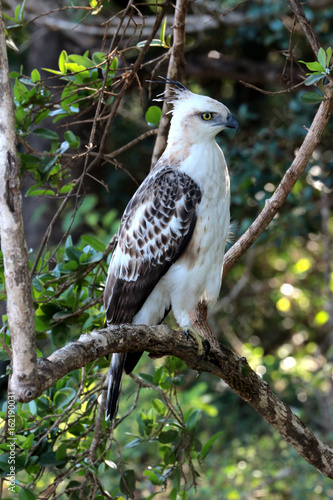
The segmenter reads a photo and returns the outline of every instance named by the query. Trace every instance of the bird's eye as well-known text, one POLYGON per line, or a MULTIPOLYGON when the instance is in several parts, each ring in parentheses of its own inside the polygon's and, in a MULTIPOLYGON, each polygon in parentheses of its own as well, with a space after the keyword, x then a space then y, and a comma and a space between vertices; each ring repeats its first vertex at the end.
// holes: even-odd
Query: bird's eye
POLYGON ((208 121, 212 119, 213 115, 213 114, 209 112, 206 112, 202 114, 201 117, 204 121, 208 121))

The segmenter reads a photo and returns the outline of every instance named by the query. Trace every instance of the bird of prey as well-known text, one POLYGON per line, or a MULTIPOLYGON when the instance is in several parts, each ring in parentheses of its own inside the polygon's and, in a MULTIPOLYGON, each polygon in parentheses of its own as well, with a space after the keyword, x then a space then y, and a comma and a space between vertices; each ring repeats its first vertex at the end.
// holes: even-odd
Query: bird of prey
MULTIPOLYGON (((189 314, 201 300, 210 305, 217 300, 221 285, 224 251, 230 222, 230 183, 227 167, 223 153, 215 140, 215 136, 225 128, 238 128, 237 120, 223 104, 211 98, 193 93, 178 82, 166 79, 171 86, 172 94, 166 97, 173 106, 172 115, 166 148, 163 154, 130 201, 122 217, 117 241, 109 266, 104 297, 106 316, 106 325, 126 323, 156 325, 161 323, 171 308, 180 328, 193 333, 189 314)), ((118 408, 123 372, 131 373, 143 353, 114 353, 111 361, 106 409, 106 418, 115 419, 118 408)))

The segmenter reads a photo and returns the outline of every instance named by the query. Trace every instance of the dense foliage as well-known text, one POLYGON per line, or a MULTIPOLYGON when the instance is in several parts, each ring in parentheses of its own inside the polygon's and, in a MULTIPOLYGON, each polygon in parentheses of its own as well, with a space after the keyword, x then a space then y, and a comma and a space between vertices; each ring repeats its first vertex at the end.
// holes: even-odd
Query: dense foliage
MULTIPOLYGON (((130 8, 121 2, 84 2, 81 10, 77 2, 58 3, 61 11, 27 22, 41 13, 35 3, 29 0, 5 11, 19 153, 21 163, 27 238, 30 251, 39 356, 46 356, 81 334, 104 325, 102 298, 111 245, 124 206, 149 169, 153 140, 151 130, 159 121, 160 113, 150 100, 164 88, 152 83, 152 95, 146 81, 166 72, 173 11, 169 5, 151 45, 146 47, 147 31, 134 28, 134 16, 155 17, 160 10, 147 3, 130 8), (139 70, 126 89, 123 85, 145 46, 147 50, 139 70), (102 23, 111 23, 119 14, 119 34, 103 36, 102 23), (62 27, 63 23, 92 29, 75 37, 62 27), (51 24, 57 31, 43 32, 51 24), (145 133, 141 142, 129 143, 145 133)), ((269 498, 273 500, 333 498, 333 484, 298 456, 252 409, 220 381, 188 370, 180 360, 170 357, 153 361, 144 356, 133 376, 125 378, 117 423, 113 433, 98 409, 109 361, 103 359, 67 375, 37 400, 16 406, 16 494, 8 490, 8 482, 3 482, 4 497, 25 500, 37 498, 107 498, 107 492, 114 498, 161 499, 222 498, 227 500, 269 498)), ((331 267, 333 142, 330 124, 303 177, 297 183, 284 207, 252 248, 228 274, 210 320, 218 338, 247 359, 250 364, 318 435, 332 443, 333 279, 331 267)), ((324 98, 327 74, 331 71, 329 42, 333 20, 333 7, 317 8, 311 1, 305 10, 323 47, 316 62, 286 2, 253 1, 241 2, 227 1, 192 3, 188 9, 200 25, 189 30, 186 43, 187 85, 195 92, 202 92, 224 102, 237 117, 242 129, 237 136, 227 132, 217 138, 231 167, 233 240, 240 236, 255 218, 280 181, 314 116, 316 104, 324 98), (227 13, 220 24, 202 29, 201 15, 219 16, 227 13), (243 85, 240 79, 265 89, 268 95, 243 85), (299 85, 292 92, 278 93, 306 79, 307 88, 299 85)), ((4 435, 0 465, 4 478, 8 472, 8 446, 4 435)), ((2 343, 11 347, 7 319, 3 308, 2 343)), ((0 297, 5 302, 4 272, 1 260, 0 297)), ((6 416, 6 398, 3 384, 1 416, 6 416)), ((3 348, 1 361, 10 359, 3 348)))

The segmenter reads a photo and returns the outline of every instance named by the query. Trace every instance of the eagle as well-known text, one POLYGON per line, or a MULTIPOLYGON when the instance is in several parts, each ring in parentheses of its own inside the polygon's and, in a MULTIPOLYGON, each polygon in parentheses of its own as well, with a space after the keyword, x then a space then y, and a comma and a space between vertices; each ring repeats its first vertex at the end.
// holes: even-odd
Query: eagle
MULTIPOLYGON (((210 305, 217 300, 221 285, 224 252, 230 221, 230 183, 226 160, 214 137, 225 128, 238 128, 238 122, 225 105, 209 97, 193 93, 180 83, 165 78, 171 90, 165 98, 172 104, 172 115, 166 149, 128 204, 122 217, 117 240, 110 263, 105 287, 104 302, 106 317, 106 325, 131 323, 136 324, 159 325, 171 309, 180 329, 195 333, 188 314, 202 301, 210 305)), ((113 353, 110 367, 105 419, 114 419, 117 414, 123 373, 131 373, 141 357, 142 352, 130 353, 113 353)))

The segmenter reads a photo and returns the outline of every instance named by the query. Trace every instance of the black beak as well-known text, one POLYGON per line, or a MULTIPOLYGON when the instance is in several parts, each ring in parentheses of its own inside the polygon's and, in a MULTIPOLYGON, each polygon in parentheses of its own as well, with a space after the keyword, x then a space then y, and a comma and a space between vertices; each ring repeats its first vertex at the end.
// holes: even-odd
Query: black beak
POLYGON ((226 126, 228 128, 235 128, 237 133, 239 129, 239 125, 237 119, 231 114, 230 113, 227 117, 227 121, 226 126))

